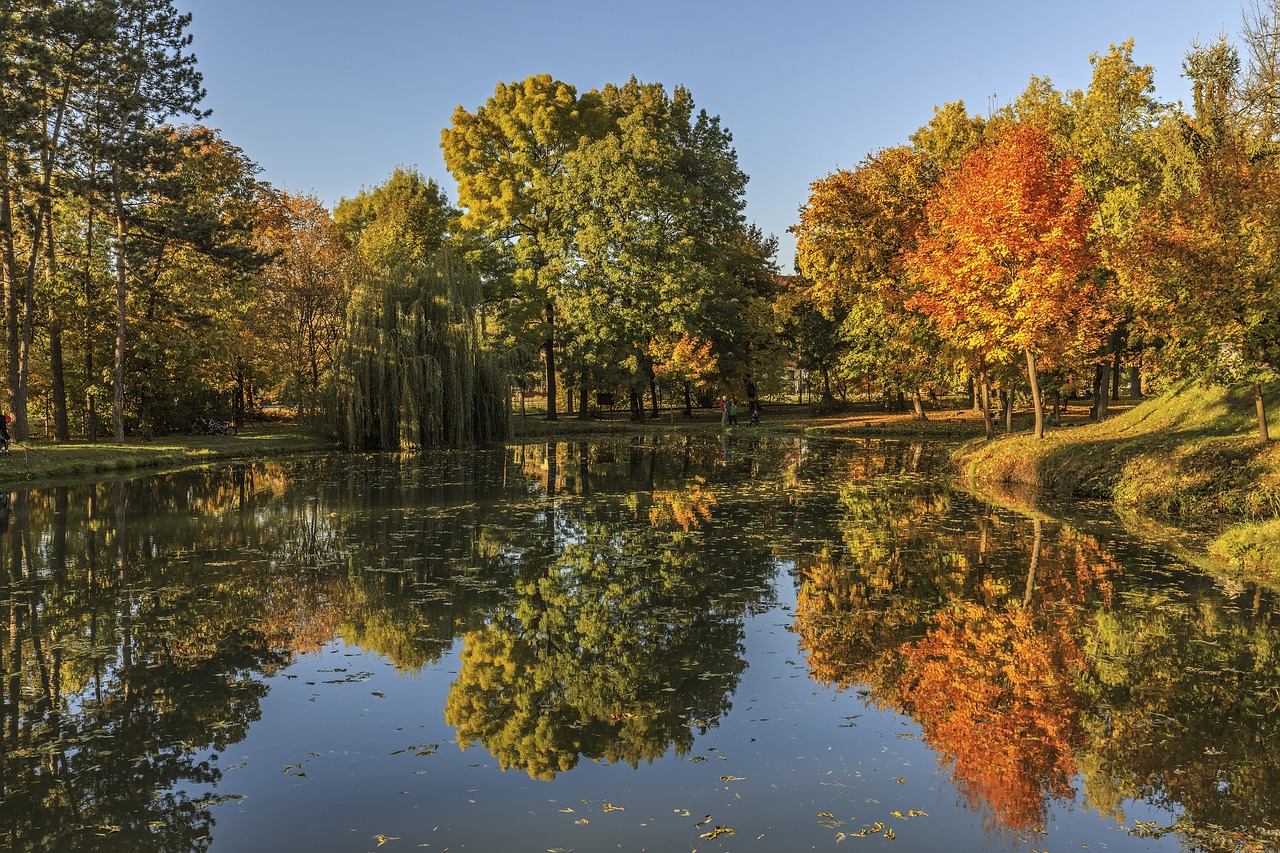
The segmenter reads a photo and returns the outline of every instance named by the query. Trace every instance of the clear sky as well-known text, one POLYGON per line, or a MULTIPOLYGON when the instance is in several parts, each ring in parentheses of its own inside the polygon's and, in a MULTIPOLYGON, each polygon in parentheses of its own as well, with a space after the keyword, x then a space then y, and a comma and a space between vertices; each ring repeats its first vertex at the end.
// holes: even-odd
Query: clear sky
POLYGON ((1157 96, 1165 101, 1190 100, 1180 64, 1190 44, 1240 30, 1241 0, 1090 0, 963 3, 956 0, 640 0, 633 2, 467 0, 175 0, 178 8, 192 13, 193 48, 208 91, 209 122, 262 167, 262 178, 283 189, 314 194, 329 205, 382 182, 397 165, 414 166, 457 196, 439 150, 440 135, 458 104, 474 112, 498 84, 545 72, 584 91, 630 78, 689 88, 698 106, 723 119, 749 180, 747 216, 780 241, 779 264, 790 273, 795 243, 785 230, 794 224, 811 182, 880 148, 901 143, 931 117, 933 106, 962 99, 973 113, 1013 100, 1033 75, 1050 78, 1059 89, 1085 88, 1090 76, 1089 55, 1134 37, 1136 60, 1156 68, 1157 96))

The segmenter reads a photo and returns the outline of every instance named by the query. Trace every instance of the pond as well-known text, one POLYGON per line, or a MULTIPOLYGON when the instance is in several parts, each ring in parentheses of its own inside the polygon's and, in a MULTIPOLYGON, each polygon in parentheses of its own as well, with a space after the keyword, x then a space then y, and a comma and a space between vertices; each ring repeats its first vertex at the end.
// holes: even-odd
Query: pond
POLYGON ((1085 507, 1034 515, 992 506, 950 487, 941 446, 891 442, 669 437, 395 456, 319 456, 14 493, 0 505, 0 849, 16 851, 786 851, 868 846, 898 850, 1280 850, 1280 633, 1272 590, 1206 576, 1085 507))

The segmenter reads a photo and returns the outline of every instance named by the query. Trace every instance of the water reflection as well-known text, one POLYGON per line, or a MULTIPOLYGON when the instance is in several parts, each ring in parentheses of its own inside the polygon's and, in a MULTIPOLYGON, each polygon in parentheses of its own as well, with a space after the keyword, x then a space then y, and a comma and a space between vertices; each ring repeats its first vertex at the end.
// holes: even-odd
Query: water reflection
POLYGON ((732 719, 746 671, 746 621, 776 606, 772 584, 780 564, 795 565, 794 624, 811 677, 912 717, 964 804, 997 833, 1043 829, 1056 805, 1084 802, 1121 826, 1134 801, 1156 804, 1178 818, 1169 829, 1191 847, 1276 849, 1280 818, 1279 639, 1269 590, 1223 587, 1080 522, 1028 516, 979 504, 928 475, 938 451, 918 444, 679 440, 525 446, 418 458, 358 457, 237 466, 97 485, 18 493, 0 504, 0 701, 0 847, 16 850, 204 850, 216 835, 215 806, 229 796, 219 757, 260 722, 273 676, 339 638, 415 674, 461 650, 443 713, 460 746, 493 754, 501 768, 548 781, 589 760, 633 767, 690 754, 697 738, 732 719))
POLYGON ((1053 803, 1070 804, 1084 791, 1089 805, 1124 826, 1126 802, 1146 801, 1181 816, 1170 824, 1138 826, 1140 836, 1175 832, 1193 849, 1277 849, 1280 791, 1276 627, 1268 611, 1272 594, 1260 588, 1232 591, 1187 573, 1175 585, 1147 570, 1150 559, 1120 552, 1074 525, 976 505, 964 498, 939 494, 928 481, 878 478, 842 486, 839 542, 800 559, 797 624, 815 680, 864 691, 873 702, 914 717, 967 806, 983 814, 989 828, 1001 832, 1043 828, 1053 803))

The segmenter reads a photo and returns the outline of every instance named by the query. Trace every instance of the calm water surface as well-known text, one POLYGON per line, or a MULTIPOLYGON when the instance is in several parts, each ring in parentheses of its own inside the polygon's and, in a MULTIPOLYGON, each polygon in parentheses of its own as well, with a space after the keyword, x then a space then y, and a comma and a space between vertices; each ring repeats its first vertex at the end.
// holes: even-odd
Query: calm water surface
POLYGON ((658 439, 632 443, 535 445, 411 458, 341 457, 242 465, 101 484, 16 493, 0 509, 0 849, 19 851, 775 851, 866 847, 897 850, 1280 850, 1280 634, 1273 591, 1204 576, 1100 515, 1033 516, 976 502, 933 473, 945 448, 893 443, 658 439))

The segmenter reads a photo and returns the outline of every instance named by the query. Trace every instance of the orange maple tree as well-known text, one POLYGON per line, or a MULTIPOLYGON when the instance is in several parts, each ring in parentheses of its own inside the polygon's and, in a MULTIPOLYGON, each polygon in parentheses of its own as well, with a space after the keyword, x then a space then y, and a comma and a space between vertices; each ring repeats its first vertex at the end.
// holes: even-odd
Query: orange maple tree
POLYGON ((1012 360, 1020 352, 1025 358, 1036 414, 1036 436, 1043 436, 1043 405, 1036 375, 1037 359, 1063 357, 1076 341, 1097 339, 1108 322, 1096 285, 1086 276, 1096 263, 1088 235, 1093 208, 1076 179, 1078 161, 1056 155, 1048 131, 1032 123, 1010 125, 995 144, 979 149, 945 177, 928 209, 929 229, 906 261, 919 286, 907 304, 931 317, 946 340, 977 357, 984 373, 987 363, 1012 360))

